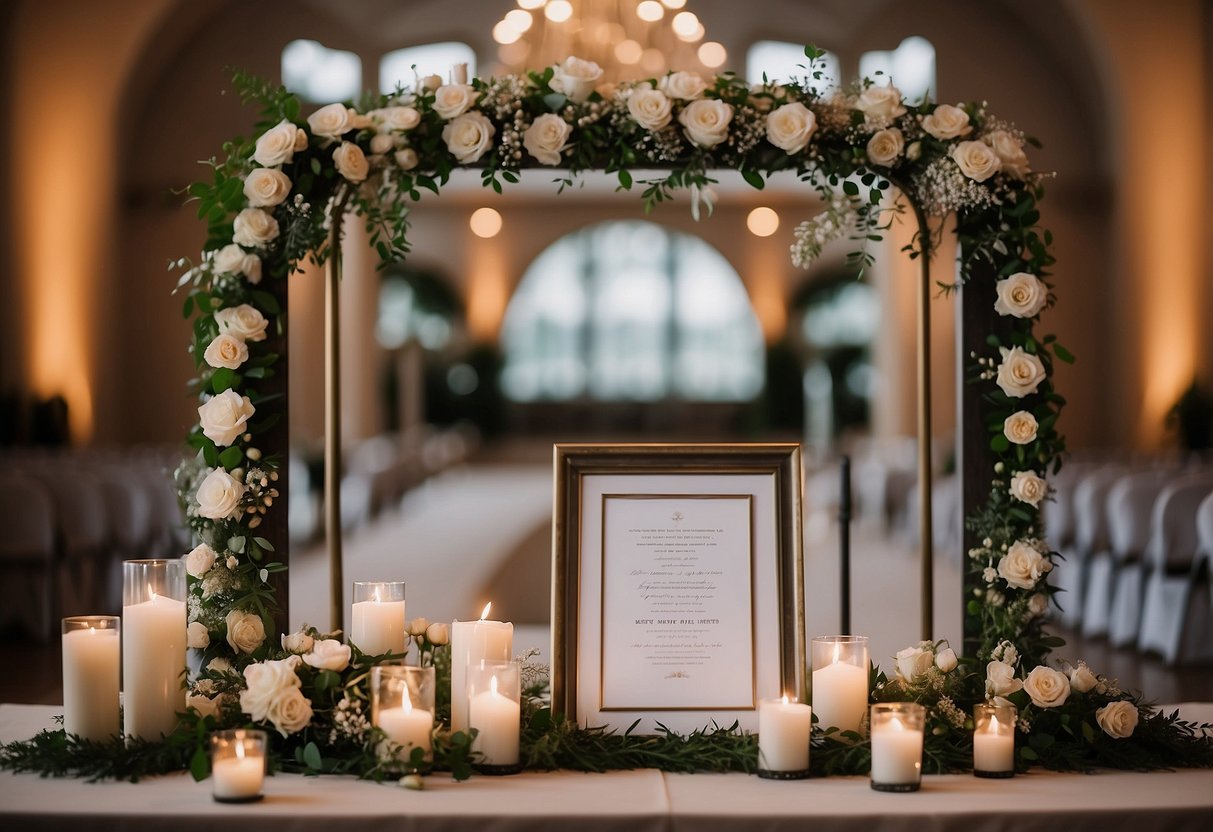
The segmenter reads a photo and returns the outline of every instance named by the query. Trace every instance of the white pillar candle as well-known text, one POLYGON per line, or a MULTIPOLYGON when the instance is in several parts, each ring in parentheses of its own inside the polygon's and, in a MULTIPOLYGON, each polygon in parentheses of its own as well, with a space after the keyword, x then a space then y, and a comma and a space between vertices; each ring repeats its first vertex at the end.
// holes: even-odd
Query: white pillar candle
POLYGON ((123 606, 122 648, 124 732, 128 736, 155 740, 172 732, 177 724, 177 713, 185 710, 186 695, 182 683, 186 665, 186 604, 180 600, 153 594, 151 600, 123 606))
POLYGON ((350 639, 365 654, 374 656, 387 653, 404 654, 407 636, 406 623, 406 604, 404 600, 382 600, 374 599, 352 603, 352 623, 350 639))
POLYGON ((477 730, 478 734, 473 744, 473 750, 483 754, 482 763, 486 765, 505 766, 517 764, 519 759, 520 723, 520 707, 518 703, 497 691, 497 679, 494 675, 491 681, 489 690, 475 694, 469 701, 469 727, 477 730))
POLYGON ((480 621, 453 621, 451 636, 451 731, 466 731, 469 726, 468 715, 467 680, 469 667, 478 666, 481 661, 506 662, 512 658, 513 623, 486 620, 491 604, 485 606, 480 621))
POLYGON ((921 764, 923 748, 923 733, 921 729, 907 726, 897 715, 880 725, 873 724, 871 732, 871 780, 873 784, 890 785, 903 785, 918 784, 921 779, 921 764))
POLYGON ((119 631, 112 627, 89 626, 77 629, 67 629, 68 625, 66 621, 62 638, 64 732, 86 739, 100 741, 119 734, 119 692, 120 642, 119 631))
POLYGON ((759 707, 759 770, 805 772, 809 767, 809 751, 812 711, 809 705, 789 701, 786 696, 781 700, 762 701, 759 707))
POLYGON ((406 696, 401 707, 384 708, 378 711, 377 726, 385 732, 391 742, 403 747, 399 757, 407 759, 413 748, 422 748, 428 757, 431 751, 431 738, 433 727, 433 713, 428 710, 413 707, 406 696))
POLYGON ((812 672, 812 709, 817 715, 820 728, 836 727, 841 730, 859 731, 868 706, 868 675, 867 670, 849 662, 835 661, 812 672))

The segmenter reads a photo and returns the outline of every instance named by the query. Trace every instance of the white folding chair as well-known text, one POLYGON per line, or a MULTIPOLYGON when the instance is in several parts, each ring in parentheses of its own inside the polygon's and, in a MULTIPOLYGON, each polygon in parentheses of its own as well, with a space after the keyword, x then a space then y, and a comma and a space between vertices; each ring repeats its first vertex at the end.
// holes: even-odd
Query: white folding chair
POLYGON ((1112 572, 1107 511, 1107 496, 1112 486, 1130 470, 1118 464, 1099 468, 1083 477, 1076 488, 1074 498, 1075 533, 1073 546, 1062 553, 1065 559, 1056 571, 1054 584, 1066 592, 1054 597, 1063 612, 1062 620, 1067 626, 1080 627, 1085 635, 1106 635, 1112 572))
POLYGON ((1151 535, 1151 517, 1159 494, 1175 474, 1169 469, 1151 469, 1124 476, 1113 485, 1108 495, 1109 549, 1112 565, 1112 593, 1108 624, 1108 639, 1113 646, 1122 647, 1133 644, 1137 640, 1140 623, 1144 577, 1143 556, 1151 535))

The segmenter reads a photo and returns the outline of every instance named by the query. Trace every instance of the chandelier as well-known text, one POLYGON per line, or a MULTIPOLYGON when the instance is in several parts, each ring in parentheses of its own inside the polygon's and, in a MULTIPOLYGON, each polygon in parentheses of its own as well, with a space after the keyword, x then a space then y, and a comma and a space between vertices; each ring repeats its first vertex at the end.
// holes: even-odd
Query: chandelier
POLYGON ((620 81, 659 76, 671 70, 688 70, 711 74, 724 66, 728 55, 721 43, 705 40, 706 30, 696 15, 687 8, 689 0, 516 0, 516 5, 493 27, 492 36, 499 45, 498 58, 504 72, 514 72, 545 67, 573 56, 593 61, 604 69, 603 81, 620 81))

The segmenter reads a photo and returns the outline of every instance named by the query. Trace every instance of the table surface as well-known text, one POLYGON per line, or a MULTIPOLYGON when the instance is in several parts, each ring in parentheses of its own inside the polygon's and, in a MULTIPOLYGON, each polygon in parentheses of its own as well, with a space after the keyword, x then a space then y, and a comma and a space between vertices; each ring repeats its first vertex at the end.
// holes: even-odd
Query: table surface
MULTIPOLYGON (((926 776, 920 793, 892 794, 871 791, 866 777, 840 777, 790 782, 767 781, 742 774, 669 775, 652 769, 609 773, 531 772, 509 777, 475 777, 460 784, 443 775, 429 776, 422 792, 345 777, 280 775, 267 779, 264 800, 253 804, 216 804, 211 798, 211 785, 180 774, 151 778, 136 784, 43 778, 30 774, 0 773, 0 829, 164 829, 176 832, 215 828, 218 820, 256 823, 258 832, 285 830, 552 830, 652 832, 675 830, 977 830, 1041 830, 1054 828, 1072 832, 1120 830, 1208 830, 1213 827, 1213 770, 1144 773, 1104 771, 1091 775, 1036 772, 1006 780, 983 780, 967 775, 926 776)), ((27 738, 51 723, 57 707, 0 704, 0 742, 27 738)), ((1195 717, 1202 709, 1184 707, 1185 716, 1195 717)))

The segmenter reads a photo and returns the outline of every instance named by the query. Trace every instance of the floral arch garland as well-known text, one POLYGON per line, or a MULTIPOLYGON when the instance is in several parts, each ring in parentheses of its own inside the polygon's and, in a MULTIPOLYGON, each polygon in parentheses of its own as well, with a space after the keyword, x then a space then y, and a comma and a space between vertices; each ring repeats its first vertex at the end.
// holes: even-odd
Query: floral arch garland
MULTIPOLYGON (((560 167, 562 188, 590 168, 614 173, 624 191, 639 187, 646 210, 688 189, 698 211, 715 168, 734 168, 756 189, 775 171, 791 171, 823 195, 825 211, 797 227, 791 258, 803 267, 833 239, 878 240, 890 217, 885 196, 894 184, 921 221, 910 255, 929 257, 934 241, 923 220, 955 214, 962 250, 960 281, 993 281, 991 316, 1001 322, 984 352, 971 354, 971 378, 985 401, 992 462, 988 500, 966 523, 979 544, 968 552, 968 629, 981 635, 974 655, 959 662, 945 644, 921 643, 900 652, 892 679, 874 670, 873 699, 915 699, 932 705, 927 770, 961 770, 970 764, 965 708, 988 697, 1006 697, 1021 707, 1021 763, 1073 769, 1100 763, 1136 767, 1213 763, 1213 750, 1188 725, 1155 713, 1082 664, 1063 673, 1044 663, 1054 645, 1040 626, 1054 590, 1047 579, 1057 557, 1045 543, 1040 511, 1065 446, 1055 424, 1064 401, 1052 388, 1053 363, 1071 357, 1053 338, 1033 334, 1038 316, 1054 302, 1049 277, 1051 234, 1038 226, 1042 175, 1031 172, 1023 133, 988 113, 984 104, 906 104, 896 88, 864 82, 849 90, 818 94, 809 80, 751 85, 729 74, 706 80, 689 72, 620 85, 600 84, 598 66, 573 58, 540 72, 485 79, 420 79, 416 89, 322 107, 303 118, 296 97, 238 73, 235 81, 244 98, 264 108, 256 141, 231 141, 209 180, 189 188, 210 231, 201 262, 178 261, 198 376, 199 422, 187 439, 198 454, 176 472, 180 498, 199 545, 187 555, 190 645, 205 656, 188 700, 200 725, 264 722, 284 737, 282 761, 302 769, 380 774, 365 713, 365 669, 371 659, 313 630, 273 639, 274 609, 272 544, 256 531, 269 512, 283 511, 274 482, 287 448, 266 446, 265 433, 284 414, 264 386, 281 360, 266 346, 282 328, 282 308, 271 288, 306 258, 328 259, 331 222, 350 208, 364 218, 372 242, 385 262, 406 255, 409 211, 425 190, 438 193, 454 168, 476 165, 486 186, 500 192, 526 166, 560 167), (253 669, 268 661, 295 669, 282 691, 262 691, 253 669), (630 169, 666 168, 660 178, 634 183, 630 169)), ((533 709, 524 731, 524 757, 535 767, 587 765, 578 738, 594 736, 593 765, 604 768, 644 765, 643 752, 627 737, 604 738, 533 709)), ((726 767, 752 769, 753 738, 719 731, 669 740, 683 770, 726 767), (706 742, 729 750, 711 762, 694 750, 706 742)), ((866 772, 863 746, 816 736, 813 767, 824 772, 866 772)), ((468 749, 458 735, 436 745, 439 765, 465 772, 468 749)), ((423 655, 442 657, 443 631, 419 625, 413 636, 423 655)), ((817 50, 808 46, 806 76, 816 76, 817 50)), ((852 258, 861 267, 872 259, 862 250, 852 258)))

